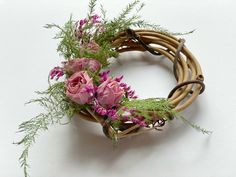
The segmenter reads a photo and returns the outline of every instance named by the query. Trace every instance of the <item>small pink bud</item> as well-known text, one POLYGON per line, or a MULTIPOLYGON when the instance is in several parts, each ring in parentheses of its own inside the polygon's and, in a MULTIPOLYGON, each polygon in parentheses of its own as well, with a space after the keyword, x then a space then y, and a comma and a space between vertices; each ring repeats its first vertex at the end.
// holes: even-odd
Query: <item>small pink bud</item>
POLYGON ((123 87, 127 87, 127 84, 125 83, 120 83, 120 86, 123 87))
POLYGON ((140 121, 138 124, 143 127, 146 127, 148 125, 144 122, 146 121, 140 121))
POLYGON ((79 24, 80 26, 78 27, 82 28, 84 25, 85 24, 88 22, 87 19, 84 19, 80 20, 79 24))
POLYGON ((123 74, 122 76, 115 78, 116 81, 119 82, 123 79, 123 74))
POLYGON ((54 79, 56 76, 56 80, 57 80, 64 75, 64 73, 63 68, 59 67, 55 67, 50 71, 49 76, 50 74, 50 79, 54 79))
POLYGON ((134 123, 139 124, 140 120, 136 118, 132 118, 131 121, 134 123))

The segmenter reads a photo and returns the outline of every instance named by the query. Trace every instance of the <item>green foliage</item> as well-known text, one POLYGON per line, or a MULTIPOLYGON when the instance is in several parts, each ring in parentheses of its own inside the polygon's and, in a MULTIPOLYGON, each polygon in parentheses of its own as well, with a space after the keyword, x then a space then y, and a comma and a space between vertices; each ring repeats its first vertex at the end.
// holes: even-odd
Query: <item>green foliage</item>
MULTIPOLYGON (((141 19, 139 13, 145 5, 138 0, 134 0, 132 3, 128 4, 118 17, 109 20, 106 15, 106 11, 101 5, 101 16, 102 20, 100 24, 94 27, 91 22, 85 24, 83 30, 88 30, 88 33, 84 33, 83 37, 78 37, 75 32, 77 30, 76 21, 73 20, 71 15, 67 22, 62 26, 53 23, 45 25, 45 28, 56 28, 58 31, 54 38, 59 40, 57 51, 66 59, 80 58, 84 57, 97 59, 105 68, 109 64, 107 59, 111 57, 117 57, 118 53, 111 47, 111 42, 118 33, 129 28, 146 28, 156 30, 166 35, 172 34, 179 35, 188 33, 172 33, 158 25, 151 24, 141 19), (99 45, 100 49, 96 52, 92 52, 83 44, 88 44, 92 39, 99 45), (105 32, 99 31, 100 27, 104 28, 105 32), (93 31, 93 35, 91 36, 91 31, 93 31)), ((45 113, 42 113, 34 117, 28 121, 23 122, 19 127, 19 132, 24 134, 23 138, 15 144, 22 145, 24 149, 19 159, 24 171, 25 177, 29 177, 28 170, 29 165, 28 162, 28 158, 29 150, 39 133, 48 130, 49 126, 59 124, 66 124, 62 122, 66 116, 70 122, 73 115, 86 107, 86 105, 79 105, 74 103, 67 98, 65 94, 65 85, 63 81, 49 86, 49 87, 45 92, 37 92, 40 96, 40 98, 32 100, 28 103, 37 103, 45 109, 45 113)), ((185 122, 194 128, 207 134, 210 132, 190 122, 172 110, 172 107, 167 100, 151 98, 150 99, 138 100, 124 100, 122 107, 124 107, 132 109, 134 108, 138 110, 138 114, 143 115, 147 122, 152 122, 152 117, 150 111, 163 118, 170 121, 170 117, 180 117, 185 122)), ((91 19, 95 12, 97 0, 89 0, 89 10, 87 16, 88 21, 91 19)), ((99 79, 97 77, 98 73, 90 73, 96 83, 99 79)), ((118 120, 112 123, 112 126, 115 127, 122 123, 118 120)), ((122 115, 122 108, 118 112, 122 115)), ((114 142, 117 141, 115 134, 114 142)))
POLYGON ((104 28, 106 29, 105 33, 102 33, 96 37, 96 41, 100 44, 104 42, 110 42, 117 34, 118 33, 132 27, 133 26, 137 24, 141 17, 138 14, 144 6, 144 5, 142 2, 141 5, 139 0, 136 0, 131 3, 127 5, 125 9, 121 12, 119 16, 111 20, 108 20, 106 16, 106 12, 103 7, 101 7, 103 23, 104 28), (134 15, 129 16, 133 11, 135 8, 136 7, 137 7, 136 12, 135 10, 134 15))
POLYGON ((182 121, 190 126, 196 130, 203 133, 203 134, 207 134, 208 135, 212 134, 212 131, 206 130, 208 129, 203 128, 196 124, 191 122, 187 119, 181 115, 177 114, 176 113, 176 117, 182 120, 182 121))
MULTIPOLYGON (((125 112, 124 109, 133 110, 131 109, 137 110, 135 113, 136 116, 143 116, 146 123, 152 123, 153 119, 153 116, 157 116, 166 120, 170 120, 175 114, 175 113, 172 109, 171 105, 169 104, 168 100, 164 99, 151 98, 147 99, 140 99, 127 101, 123 103, 121 108, 119 110, 119 115, 121 115, 125 112)), ((128 116, 131 118, 134 116, 132 115, 128 116)))
MULTIPOLYGON (((86 23, 82 30, 87 31, 89 33, 84 33, 80 40, 75 34, 76 28, 76 21, 72 21, 72 15, 69 20, 62 26, 54 24, 47 24, 44 28, 57 28, 59 31, 54 38, 60 40, 58 46, 57 51, 66 59, 86 57, 89 58, 94 58, 101 62, 104 68, 109 64, 107 59, 111 57, 117 57, 118 53, 112 48, 111 43, 113 39, 118 33, 127 29, 128 28, 143 28, 155 30, 160 32, 166 35, 175 34, 173 35, 188 34, 194 32, 192 31, 185 33, 173 33, 164 28, 159 25, 151 24, 146 21, 141 19, 140 12, 145 5, 138 0, 134 0, 134 1, 127 5, 122 11, 118 17, 109 20, 106 15, 106 11, 101 4, 101 19, 102 17, 101 25, 94 27, 92 23, 86 23), (88 50, 80 43, 88 43, 91 39, 91 35, 90 33, 91 29, 95 30, 92 39, 100 46, 100 50, 96 53, 92 53, 88 50), (106 32, 99 32, 100 27, 104 28, 106 32)), ((95 16, 95 9, 97 0, 89 0, 89 8, 87 16, 88 22, 94 14, 95 16)))
POLYGON ((24 170, 25 177, 29 177, 28 170, 29 165, 28 162, 28 158, 29 150, 32 145, 35 141, 36 137, 38 136, 40 132, 48 130, 49 126, 57 124, 67 124, 62 122, 66 116, 70 119, 74 114, 75 111, 79 111, 81 108, 71 102, 66 98, 64 88, 64 84, 63 82, 59 82, 49 87, 46 91, 42 92, 37 92, 41 97, 37 99, 32 100, 27 103, 37 103, 44 108, 45 108, 45 113, 42 113, 36 116, 28 121, 26 121, 19 125, 19 132, 24 134, 24 136, 20 141, 15 144, 19 145, 23 145, 24 149, 19 159, 20 163, 24 170))
POLYGON ((108 21, 107 16, 107 14, 106 16, 107 12, 103 6, 102 4, 100 5, 101 17, 103 22, 107 22, 108 21))
POLYGON ((152 111, 163 110, 170 111, 171 109, 171 107, 169 103, 166 99, 150 98, 146 99, 140 99, 128 101, 123 104, 124 107, 130 108, 134 108, 140 110, 148 110, 152 111))
POLYGON ((133 24, 134 27, 142 28, 147 29, 158 31, 162 33, 163 34, 168 35, 166 36, 173 35, 177 36, 180 35, 187 35, 192 33, 196 30, 193 30, 185 32, 172 32, 165 28, 160 25, 156 24, 154 24, 150 23, 145 20, 140 20, 133 24))
POLYGON ((54 38, 60 40, 57 50, 58 51, 60 55, 64 56, 65 59, 76 58, 81 56, 80 53, 80 44, 78 40, 76 38, 74 33, 75 29, 75 24, 73 20, 71 15, 69 19, 61 28, 61 26, 54 24, 55 23, 45 25, 45 28, 52 29, 50 28, 55 28, 59 30, 59 31, 54 38))
MULTIPOLYGON (((208 134, 208 135, 212 133, 212 131, 210 131, 200 127, 200 126, 195 124, 191 122, 180 114, 172 109, 173 108, 170 104, 168 100, 164 99, 150 98, 149 99, 135 100, 126 101, 122 106, 119 111, 120 116, 124 111, 121 109, 124 108, 133 109, 138 110, 138 113, 135 114, 138 115, 144 116, 145 121, 149 123, 152 123, 153 115, 150 115, 150 112, 152 112, 156 115, 166 120, 170 120, 175 117, 182 120, 182 121, 198 131, 203 133, 204 134, 208 134)), ((115 122, 114 125, 115 126, 119 126, 119 122, 115 122)))
POLYGON ((98 0, 91 0, 89 1, 89 5, 88 16, 87 14, 88 19, 91 18, 92 15, 94 14, 97 1, 98 0))

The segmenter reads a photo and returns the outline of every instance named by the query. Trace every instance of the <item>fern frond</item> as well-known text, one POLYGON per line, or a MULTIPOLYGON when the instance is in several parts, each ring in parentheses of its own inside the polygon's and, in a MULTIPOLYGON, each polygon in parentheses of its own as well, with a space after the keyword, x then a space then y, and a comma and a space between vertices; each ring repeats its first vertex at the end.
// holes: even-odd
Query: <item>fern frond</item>
POLYGON ((104 5, 100 4, 100 10, 102 15, 102 19, 103 23, 106 23, 108 21, 107 16, 107 12, 103 6, 104 5))
POLYGON ((201 127, 198 125, 189 121, 189 120, 182 116, 183 115, 176 114, 175 118, 176 117, 179 118, 185 123, 189 125, 196 130, 203 133, 203 134, 207 134, 208 135, 212 134, 213 132, 201 127))
POLYGON ((116 21, 120 22, 121 21, 125 20, 127 18, 127 14, 128 16, 135 7, 137 5, 140 3, 140 0, 136 0, 134 1, 133 2, 128 4, 124 10, 122 10, 122 11, 118 17, 117 16, 116 21))
POLYGON ((74 33, 75 29, 75 24, 73 20, 72 19, 72 14, 69 19, 64 25, 62 28, 61 26, 51 23, 53 24, 48 24, 43 27, 48 28, 55 28, 59 30, 59 32, 55 35, 54 39, 59 39, 60 41, 58 45, 57 50, 58 51, 60 55, 62 55, 65 59, 74 58, 80 57, 80 50, 79 48, 80 44, 76 38, 74 33))
POLYGON ((35 141, 37 136, 42 132, 48 130, 49 126, 51 126, 57 124, 62 124, 61 122, 65 117, 66 116, 70 119, 74 113, 76 111, 80 109, 67 99, 64 93, 64 82, 60 82, 55 84, 50 87, 45 91, 41 92, 37 92, 41 97, 37 99, 32 100, 27 103, 37 103, 43 107, 44 109, 45 107, 45 113, 42 113, 34 117, 28 121, 26 121, 19 125, 18 133, 19 132, 24 134, 23 138, 18 142, 14 144, 21 145, 25 148, 24 149, 19 159, 21 167, 23 167, 24 171, 25 177, 29 177, 28 170, 29 166, 28 164, 28 160, 29 150, 35 141))
POLYGON ((135 27, 149 29, 153 30, 158 31, 166 35, 176 35, 174 36, 183 35, 187 35, 192 33, 196 30, 192 30, 187 32, 172 32, 165 28, 160 25, 150 23, 144 20, 140 20, 133 23, 134 28, 135 27))
POLYGON ((88 13, 87 16, 89 20, 91 17, 94 13, 97 1, 98 0, 90 0, 89 2, 89 6, 88 13))

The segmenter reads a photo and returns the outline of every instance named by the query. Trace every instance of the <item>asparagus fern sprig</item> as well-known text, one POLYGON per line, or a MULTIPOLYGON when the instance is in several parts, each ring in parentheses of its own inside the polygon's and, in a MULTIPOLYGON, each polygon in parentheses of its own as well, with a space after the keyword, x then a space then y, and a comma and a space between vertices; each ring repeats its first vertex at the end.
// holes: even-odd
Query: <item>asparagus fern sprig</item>
POLYGON ((206 129, 201 127, 198 125, 194 123, 193 123, 187 119, 183 116, 179 114, 176 114, 176 117, 182 120, 182 121, 190 126, 196 130, 204 134, 210 135, 211 133, 212 135, 212 131, 206 129))
POLYGON ((29 165, 28 160, 29 150, 35 141, 37 136, 42 132, 48 130, 51 125, 61 124, 65 124, 61 121, 63 121, 65 117, 71 118, 75 111, 79 108, 69 101, 67 99, 64 94, 64 84, 63 82, 59 82, 49 87, 46 91, 42 92, 37 92, 41 97, 37 99, 32 100, 27 103, 37 103, 43 107, 44 109, 45 107, 45 113, 42 113, 34 117, 28 121, 26 121, 19 125, 19 132, 20 132, 24 134, 23 138, 18 142, 15 144, 19 145, 23 145, 24 149, 19 159, 21 165, 24 170, 25 177, 29 177, 28 171, 29 165))
POLYGON ((60 41, 57 48, 57 53, 58 51, 60 55, 64 56, 65 59, 72 58, 80 57, 80 44, 76 38, 74 33, 75 29, 75 23, 72 19, 72 14, 69 19, 64 25, 65 26, 60 26, 56 24, 52 23, 53 24, 46 24, 44 27, 49 29, 54 28, 58 29, 59 32, 55 35, 54 39, 56 39, 60 40, 60 41))
MULTIPOLYGON (((173 120, 171 119, 176 118, 181 120, 185 123, 201 133, 210 135, 213 132, 203 128, 187 119, 178 112, 176 112, 173 108, 173 107, 167 99, 152 98, 146 99, 145 99, 131 100, 123 103, 122 106, 119 111, 119 113, 121 116, 124 111, 123 112, 123 108, 130 109, 134 109, 139 111, 135 114, 137 114, 141 116, 144 116, 144 120, 147 122, 151 123, 152 119, 153 119, 153 115, 150 115, 150 112, 155 113, 157 116, 162 118, 168 121, 173 120)), ((133 116, 132 114, 131 117, 133 116)))
MULTIPOLYGON (((108 66, 107 58, 113 57, 117 57, 118 53, 112 49, 111 43, 112 39, 120 32, 125 30, 128 28, 143 28, 155 30, 160 32, 166 35, 180 35, 192 33, 193 31, 188 32, 184 33, 175 33, 168 30, 160 26, 161 25, 152 24, 141 18, 140 13, 144 6, 145 5, 138 0, 134 0, 134 1, 130 3, 122 10, 118 16, 112 19, 107 18, 106 11, 102 5, 100 9, 101 11, 101 19, 100 23, 95 25, 95 32, 92 38, 103 50, 99 50, 96 54, 85 52, 80 48, 84 47, 84 41, 88 42, 91 38, 91 34, 90 30, 94 27, 92 23, 86 23, 83 30, 88 30, 88 32, 83 34, 82 41, 75 35, 75 31, 78 30, 76 25, 80 21, 73 20, 71 15, 67 22, 62 26, 54 24, 48 24, 44 27, 49 28, 55 28, 59 31, 54 38, 59 40, 57 51, 66 59, 84 57, 92 57, 98 59, 104 66, 108 66), (104 31, 100 32, 101 27, 104 31)), ((97 0, 90 0, 89 4, 89 8, 86 20, 90 22, 92 18, 95 14, 95 9, 97 0)))

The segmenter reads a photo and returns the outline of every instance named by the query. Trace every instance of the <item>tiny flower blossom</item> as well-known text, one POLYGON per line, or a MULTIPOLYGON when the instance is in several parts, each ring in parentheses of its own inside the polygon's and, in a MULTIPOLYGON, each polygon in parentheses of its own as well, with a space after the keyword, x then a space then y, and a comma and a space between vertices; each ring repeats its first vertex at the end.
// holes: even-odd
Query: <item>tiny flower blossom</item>
POLYGON ((120 83, 120 86, 127 92, 127 96, 128 98, 137 99, 138 98, 137 95, 133 95, 135 94, 135 91, 133 90, 129 90, 132 88, 125 83, 120 83))
POLYGON ((83 27, 88 21, 87 19, 83 19, 79 21, 79 28, 82 29, 83 27))
POLYGON ((118 82, 119 82, 123 79, 123 75, 119 77, 117 77, 114 79, 118 82))
POLYGON ((132 117, 130 120, 134 123, 141 126, 142 127, 146 127, 147 125, 145 121, 143 119, 145 118, 142 116, 134 116, 136 117, 132 117))
POLYGON ((107 110, 104 108, 101 107, 97 109, 97 113, 98 113, 103 116, 105 116, 107 114, 107 110))
POLYGON ((131 119, 132 122, 136 124, 137 124, 141 121, 139 119, 134 117, 134 118, 131 119))
POLYGON ((98 23, 102 22, 99 20, 100 18, 101 17, 96 14, 91 17, 92 21, 93 24, 98 23))
POLYGON ((59 67, 54 67, 50 72, 50 74, 49 72, 50 79, 54 79, 56 76, 56 80, 57 80, 64 75, 64 73, 63 68, 59 67))
POLYGON ((93 107, 96 113, 98 113, 98 114, 103 116, 107 115, 107 110, 98 104, 96 103, 93 107))
POLYGON ((120 83, 120 86, 124 88, 125 91, 129 91, 131 87, 129 85, 128 87, 126 83, 120 83))
POLYGON ((140 121, 139 124, 141 127, 146 127, 147 125, 145 121, 140 121))
POLYGON ((108 71, 104 71, 99 74, 100 78, 100 82, 103 82, 107 80, 109 76, 110 70, 106 70, 108 71))
POLYGON ((88 18, 82 19, 76 22, 75 25, 75 34, 79 41, 80 40, 81 44, 88 43, 92 40, 95 33, 101 33, 105 31, 104 27, 101 23, 100 16, 96 14, 88 18), (89 36, 89 37, 89 41, 84 41, 83 37, 85 36, 89 36), (86 27, 89 26, 89 28, 86 27))
POLYGON ((108 109, 107 115, 110 117, 114 116, 116 114, 116 110, 112 109, 110 109, 109 111, 108 109))
POLYGON ((107 111, 107 116, 113 120, 116 120, 120 117, 117 115, 117 111, 115 109, 111 109, 107 111))

